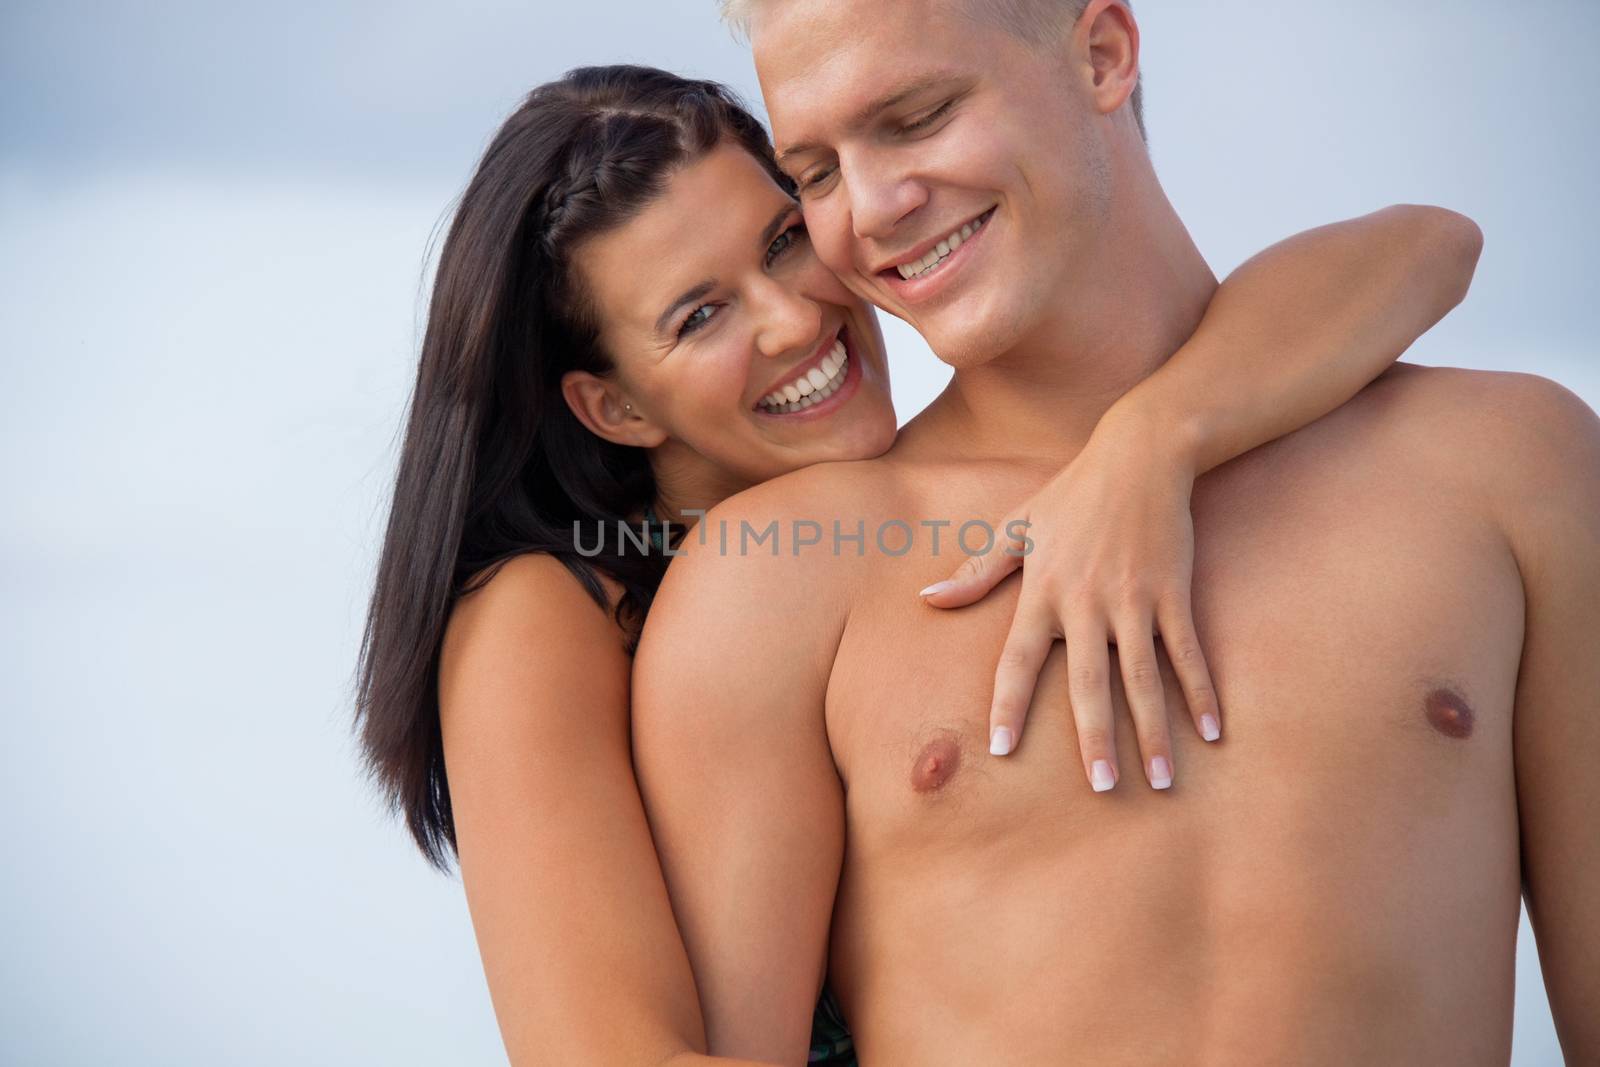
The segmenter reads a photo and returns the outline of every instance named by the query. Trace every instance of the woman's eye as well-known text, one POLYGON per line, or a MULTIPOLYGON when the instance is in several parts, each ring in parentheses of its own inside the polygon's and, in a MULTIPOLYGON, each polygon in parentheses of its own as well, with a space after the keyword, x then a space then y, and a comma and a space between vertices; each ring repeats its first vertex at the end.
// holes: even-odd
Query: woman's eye
POLYGON ((713 318, 717 310, 717 305, 711 304, 705 304, 696 308, 684 321, 678 331, 678 337, 682 337, 702 327, 713 318))
POLYGON ((803 221, 790 227, 777 237, 767 251, 766 261, 769 266, 777 259, 789 251, 798 243, 806 239, 808 235, 803 221))

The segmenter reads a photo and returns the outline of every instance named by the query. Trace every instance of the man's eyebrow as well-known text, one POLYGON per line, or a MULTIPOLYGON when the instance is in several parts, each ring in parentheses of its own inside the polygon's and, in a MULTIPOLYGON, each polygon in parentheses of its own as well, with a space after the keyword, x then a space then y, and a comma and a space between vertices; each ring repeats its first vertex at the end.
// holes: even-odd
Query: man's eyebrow
MULTIPOLYGON (((958 80, 961 76, 955 71, 937 71, 891 89, 859 109, 850 117, 845 126, 846 132, 853 132, 867 126, 883 112, 940 85, 958 80)), ((777 156, 780 165, 790 157, 817 150, 823 146, 813 142, 805 142, 785 147, 777 156)))
MULTIPOLYGON (((716 287, 716 281, 707 279, 699 283, 673 300, 656 321, 655 332, 664 335, 671 320, 679 309, 690 303, 703 299, 716 287)), ((796 208, 792 202, 786 202, 763 229, 760 240, 760 247, 764 249, 769 246, 776 237, 783 224, 796 208)))

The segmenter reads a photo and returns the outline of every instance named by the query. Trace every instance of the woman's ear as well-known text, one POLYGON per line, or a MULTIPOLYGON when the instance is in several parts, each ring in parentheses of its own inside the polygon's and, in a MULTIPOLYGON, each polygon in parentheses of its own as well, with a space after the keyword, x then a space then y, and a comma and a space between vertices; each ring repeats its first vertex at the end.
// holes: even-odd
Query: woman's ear
POLYGON ((669 436, 635 407, 632 402, 625 399, 614 381, 583 371, 569 371, 561 378, 562 396, 575 417, 591 432, 605 440, 624 446, 650 448, 660 445, 669 436))
POLYGON ((1086 57, 1090 95, 1101 114, 1110 115, 1127 102, 1138 85, 1140 73, 1140 33, 1134 16, 1123 0, 1092 0, 1076 24, 1074 35, 1079 54, 1086 57))

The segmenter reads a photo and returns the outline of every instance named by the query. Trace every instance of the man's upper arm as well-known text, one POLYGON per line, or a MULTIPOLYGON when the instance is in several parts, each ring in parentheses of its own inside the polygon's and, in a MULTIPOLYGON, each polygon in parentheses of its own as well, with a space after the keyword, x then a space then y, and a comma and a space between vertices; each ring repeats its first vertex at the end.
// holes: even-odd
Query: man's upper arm
MULTIPOLYGON (((811 1016, 825 971, 827 936, 843 850, 843 796, 826 735, 823 703, 839 627, 822 591, 803 579, 800 559, 719 552, 713 537, 674 563, 653 605, 635 664, 633 704, 636 770, 678 921, 696 975, 711 1053, 790 1063, 805 1063, 811 1016)), ((710 525, 727 516, 737 530, 738 514, 720 508, 702 520, 710 525)))
POLYGON ((1526 627, 1515 709, 1514 741, 1525 894, 1556 1028, 1568 1062, 1600 1062, 1600 837, 1600 645, 1600 420, 1574 395, 1551 382, 1526 377, 1514 385, 1510 403, 1527 409, 1521 418, 1516 471, 1520 483, 1508 521, 1526 592, 1526 627))

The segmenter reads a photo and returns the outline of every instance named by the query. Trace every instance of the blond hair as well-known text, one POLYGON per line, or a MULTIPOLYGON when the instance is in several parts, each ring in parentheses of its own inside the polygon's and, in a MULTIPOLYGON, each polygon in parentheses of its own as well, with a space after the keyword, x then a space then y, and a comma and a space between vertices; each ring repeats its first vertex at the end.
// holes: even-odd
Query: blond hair
MULTIPOLYGON (((1061 29, 1064 17, 1075 23, 1088 6, 1089 0, 958 0, 970 16, 999 26, 1015 36, 1031 44, 1040 45, 1061 29)), ((722 18, 737 33, 748 41, 750 25, 758 7, 767 0, 720 0, 722 18)), ((1142 72, 1140 82, 1135 88, 1131 100, 1132 110, 1141 136, 1148 140, 1143 113, 1142 72)), ((1130 8, 1132 0, 1124 0, 1130 8)))

